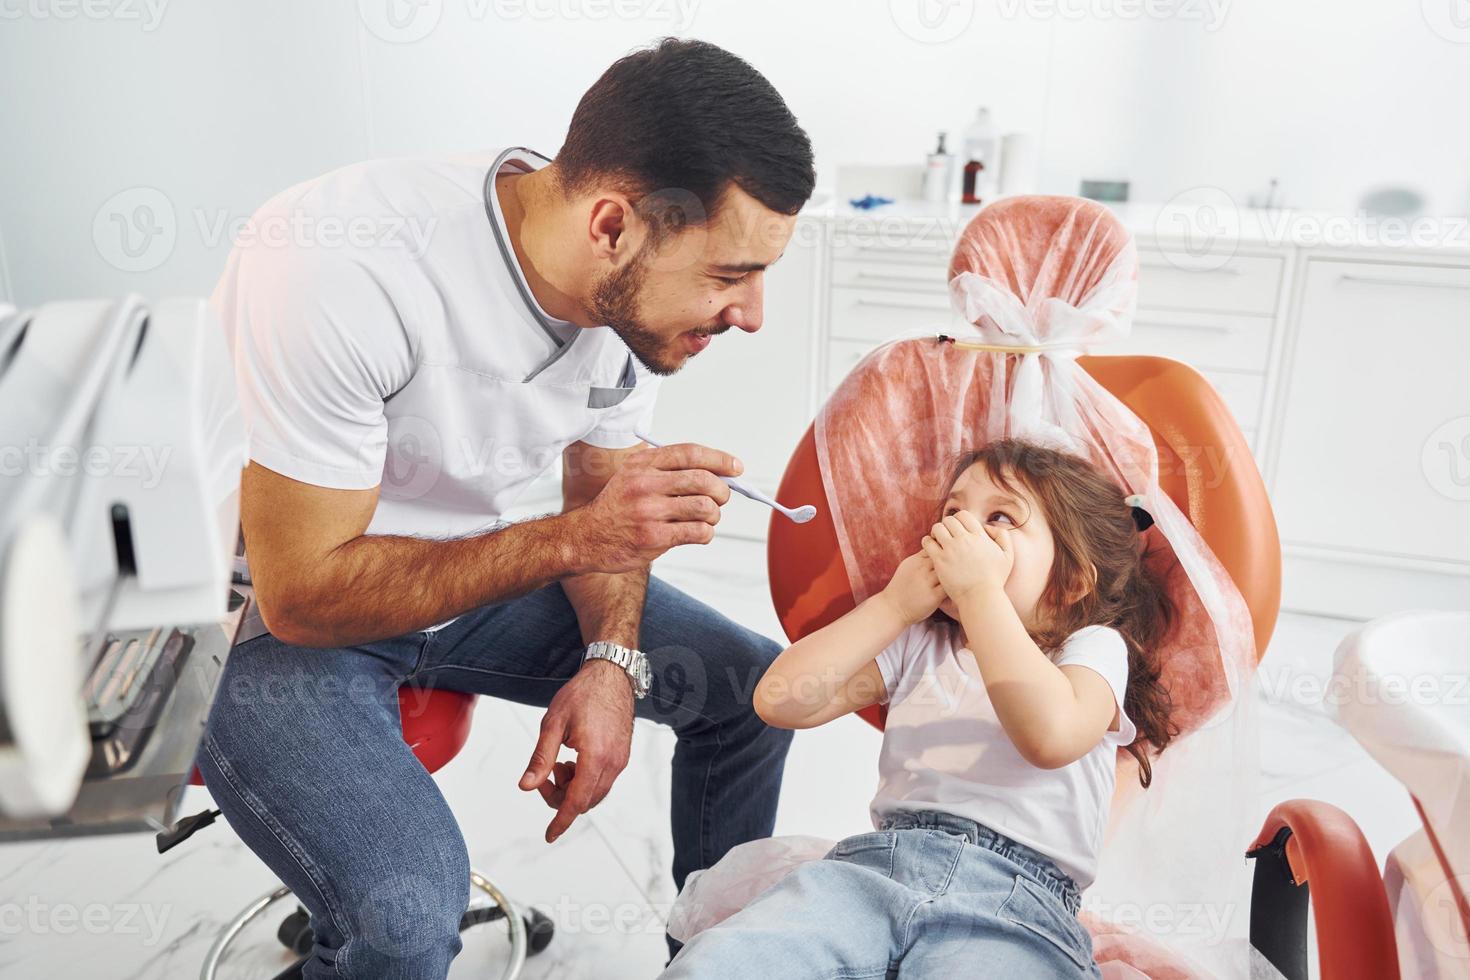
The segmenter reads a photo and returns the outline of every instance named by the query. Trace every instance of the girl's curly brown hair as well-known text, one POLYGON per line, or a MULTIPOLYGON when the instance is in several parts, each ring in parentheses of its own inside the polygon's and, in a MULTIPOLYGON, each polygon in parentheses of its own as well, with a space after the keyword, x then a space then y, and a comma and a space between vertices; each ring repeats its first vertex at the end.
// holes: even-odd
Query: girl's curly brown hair
POLYGON ((1175 608, 1146 563, 1139 530, 1121 490, 1086 459, 1020 439, 1003 439, 960 457, 952 473, 950 488, 974 464, 983 464, 993 483, 1014 494, 1019 483, 1040 506, 1052 532, 1055 554, 1047 583, 1038 602, 1038 625, 1028 631, 1040 650, 1053 657, 1074 632, 1097 623, 1117 629, 1128 648, 1129 670, 1124 709, 1139 733, 1126 750, 1137 760, 1141 785, 1149 787, 1153 775, 1145 742, 1157 756, 1180 731, 1170 720, 1172 701, 1161 680, 1156 652, 1174 624, 1175 608))

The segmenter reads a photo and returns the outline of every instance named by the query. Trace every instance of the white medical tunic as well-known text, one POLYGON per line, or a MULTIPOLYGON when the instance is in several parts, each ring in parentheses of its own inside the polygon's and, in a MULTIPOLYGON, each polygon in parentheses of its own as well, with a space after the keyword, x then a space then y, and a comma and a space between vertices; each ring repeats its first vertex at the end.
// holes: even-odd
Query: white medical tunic
POLYGON ((297 481, 338 489, 381 488, 368 533, 442 537, 470 534, 494 523, 569 444, 580 441, 607 448, 632 447, 651 422, 657 379, 645 371, 610 327, 583 328, 551 318, 536 304, 513 253, 490 172, 530 172, 550 161, 528 150, 516 149, 443 159, 398 159, 355 164, 290 188, 262 206, 239 237, 210 302, 223 324, 233 356, 252 460, 297 481))

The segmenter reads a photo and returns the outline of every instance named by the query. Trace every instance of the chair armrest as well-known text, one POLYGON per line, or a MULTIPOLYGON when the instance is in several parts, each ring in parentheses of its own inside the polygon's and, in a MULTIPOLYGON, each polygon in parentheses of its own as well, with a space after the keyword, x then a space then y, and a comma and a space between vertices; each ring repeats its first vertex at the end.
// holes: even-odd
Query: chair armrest
POLYGON ((1308 980, 1306 914, 1312 885, 1316 886, 1311 906, 1316 930, 1321 980, 1398 980, 1400 975, 1393 923, 1383 882, 1375 858, 1356 822, 1341 809, 1318 800, 1287 800, 1273 807, 1246 856, 1256 859, 1250 911, 1250 943, 1290 980, 1308 980))

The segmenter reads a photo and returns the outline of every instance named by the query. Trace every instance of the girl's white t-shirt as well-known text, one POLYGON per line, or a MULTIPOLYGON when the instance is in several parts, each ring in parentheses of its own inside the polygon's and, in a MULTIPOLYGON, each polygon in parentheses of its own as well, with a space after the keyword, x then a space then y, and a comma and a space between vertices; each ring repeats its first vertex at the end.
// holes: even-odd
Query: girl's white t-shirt
POLYGON ((877 657, 889 705, 880 760, 880 783, 870 811, 876 826, 894 810, 938 810, 971 819, 1028 846, 1054 861, 1082 890, 1093 882, 1114 788, 1117 749, 1132 743, 1137 731, 1123 709, 1128 673, 1127 647, 1121 635, 1109 626, 1093 625, 1073 633, 1052 660, 1056 665, 1077 664, 1097 671, 1111 686, 1117 707, 1116 725, 1086 755, 1058 769, 1043 769, 1026 762, 998 721, 974 655, 958 644, 958 628, 924 622, 911 627, 877 657))

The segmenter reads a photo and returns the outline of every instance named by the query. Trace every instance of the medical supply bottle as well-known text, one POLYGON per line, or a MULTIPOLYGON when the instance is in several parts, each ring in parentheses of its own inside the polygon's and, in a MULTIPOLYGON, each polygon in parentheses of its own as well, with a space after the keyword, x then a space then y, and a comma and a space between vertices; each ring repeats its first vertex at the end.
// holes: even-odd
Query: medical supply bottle
POLYGON ((954 173, 954 156, 946 150, 947 132, 939 132, 937 149, 927 156, 922 189, 924 201, 936 203, 943 203, 949 199, 954 173))
POLYGON ((967 204, 983 203, 993 197, 998 186, 998 138, 987 107, 981 106, 978 111, 976 118, 965 131, 961 157, 963 161, 962 193, 961 200, 967 204))

